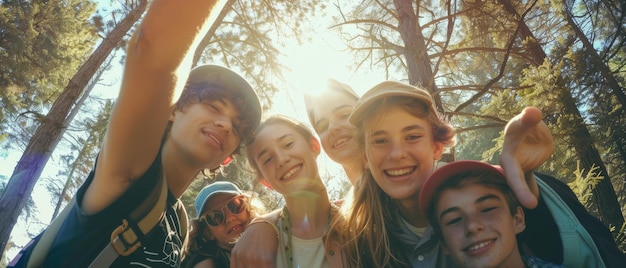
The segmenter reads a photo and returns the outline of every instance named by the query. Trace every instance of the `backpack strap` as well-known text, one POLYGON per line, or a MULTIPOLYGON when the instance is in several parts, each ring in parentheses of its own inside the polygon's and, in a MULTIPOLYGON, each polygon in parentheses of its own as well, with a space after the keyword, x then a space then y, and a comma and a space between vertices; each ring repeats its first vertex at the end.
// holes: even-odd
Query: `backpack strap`
POLYGON ((36 243, 29 259, 28 260, 27 267, 41 267, 55 239, 57 234, 70 211, 76 202, 75 197, 73 197, 42 234, 40 238, 36 243))
POLYGON ((122 221, 121 225, 116 228, 111 234, 111 241, 100 253, 93 261, 89 267, 108 267, 116 260, 118 256, 128 256, 141 246, 141 242, 146 236, 162 219, 164 215, 167 202, 167 196, 168 190, 165 176, 161 175, 156 186, 153 189, 148 197, 122 221))

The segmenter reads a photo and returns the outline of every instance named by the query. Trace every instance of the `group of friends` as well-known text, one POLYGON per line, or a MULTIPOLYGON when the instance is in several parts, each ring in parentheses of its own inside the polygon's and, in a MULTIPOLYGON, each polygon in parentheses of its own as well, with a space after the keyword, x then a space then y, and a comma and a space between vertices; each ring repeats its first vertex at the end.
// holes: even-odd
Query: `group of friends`
MULTIPOLYGON (((227 1, 190 0, 183 4, 175 0, 154 0, 129 42, 121 88, 95 167, 77 193, 76 200, 52 244, 43 267, 98 267, 94 260, 111 240, 111 234, 121 220, 143 201, 162 178, 167 185, 167 205, 160 223, 141 239, 141 246, 127 255, 120 255, 110 265, 114 267, 522 267, 620 267, 626 260, 607 228, 583 208, 566 184, 552 177, 534 171, 554 153, 553 139, 539 109, 529 106, 506 124, 500 166, 476 161, 457 161, 438 167, 438 161, 446 150, 455 144, 455 129, 439 115, 429 93, 422 88, 395 81, 383 81, 359 96, 347 85, 331 79, 323 95, 306 97, 305 104, 312 131, 303 123, 282 115, 263 117, 259 98, 246 80, 228 68, 212 65, 190 66, 192 53, 227 1), (186 222, 178 211, 179 198, 200 172, 216 172, 235 155, 245 156, 258 181, 283 196, 285 207, 268 213, 253 196, 230 182, 215 182, 200 190, 195 203, 196 215, 188 238, 184 229, 186 222), (317 165, 317 158, 322 149, 334 161, 341 165, 353 187, 341 201, 330 200, 317 165)), ((25 249, 10 267, 26 267, 33 246, 25 249)))

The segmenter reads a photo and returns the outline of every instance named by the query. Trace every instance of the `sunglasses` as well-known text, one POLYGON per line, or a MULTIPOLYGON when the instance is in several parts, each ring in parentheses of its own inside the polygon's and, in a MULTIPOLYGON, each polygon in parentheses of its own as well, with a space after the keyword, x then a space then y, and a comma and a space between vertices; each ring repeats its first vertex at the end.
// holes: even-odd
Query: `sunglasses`
POLYGON ((230 213, 234 215, 238 215, 242 213, 246 208, 245 200, 243 196, 236 196, 230 199, 226 205, 218 209, 213 210, 207 213, 202 217, 205 223, 211 226, 216 227, 224 223, 226 218, 226 213, 223 209, 227 209, 230 213))

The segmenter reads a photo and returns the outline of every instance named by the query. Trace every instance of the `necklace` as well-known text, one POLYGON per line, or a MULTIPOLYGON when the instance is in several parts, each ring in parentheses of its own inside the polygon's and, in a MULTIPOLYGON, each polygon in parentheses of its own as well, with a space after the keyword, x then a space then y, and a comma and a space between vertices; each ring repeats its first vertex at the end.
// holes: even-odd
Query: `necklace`
MULTIPOLYGON (((287 233, 287 242, 284 249, 286 253, 286 257, 288 265, 291 268, 293 264, 293 257, 292 240, 292 236, 289 218, 288 213, 287 206, 284 206, 283 210, 281 212, 279 217, 280 217, 282 229, 287 233)), ((281 238, 281 241, 283 241, 282 237, 283 233, 281 230, 280 234, 281 238)))
MULTIPOLYGON (((293 254, 292 235, 288 211, 287 206, 284 206, 279 216, 281 222, 281 226, 287 236, 287 242, 285 245, 284 250, 285 250, 288 267, 293 267, 293 254)), ((333 214, 337 210, 336 207, 331 204, 330 206, 327 225, 325 232, 325 236, 329 225, 333 214)), ((282 237, 283 233, 281 230, 280 234, 280 241, 284 241, 282 237)))

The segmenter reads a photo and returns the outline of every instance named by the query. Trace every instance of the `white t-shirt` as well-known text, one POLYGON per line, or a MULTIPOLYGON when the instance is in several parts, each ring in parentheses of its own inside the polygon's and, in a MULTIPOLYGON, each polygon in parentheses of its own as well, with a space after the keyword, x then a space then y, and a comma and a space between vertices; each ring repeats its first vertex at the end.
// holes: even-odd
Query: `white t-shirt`
POLYGON ((293 267, 288 267, 287 252, 286 248, 287 246, 287 233, 281 230, 281 237, 285 238, 279 240, 278 249, 276 257, 276 268, 318 268, 316 267, 324 268, 329 267, 325 254, 325 250, 322 237, 311 239, 301 239, 295 236, 292 236, 293 267))

